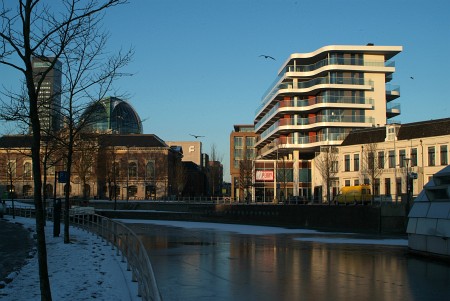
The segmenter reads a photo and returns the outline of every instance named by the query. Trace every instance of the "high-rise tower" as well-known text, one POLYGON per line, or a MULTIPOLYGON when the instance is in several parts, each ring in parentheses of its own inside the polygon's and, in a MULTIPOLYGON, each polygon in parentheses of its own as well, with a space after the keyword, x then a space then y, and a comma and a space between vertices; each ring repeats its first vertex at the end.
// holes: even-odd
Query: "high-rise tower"
POLYGON ((42 58, 33 58, 32 64, 33 66, 33 71, 36 84, 44 76, 38 96, 38 107, 41 129, 48 132, 57 131, 62 127, 61 108, 61 104, 62 66, 61 61, 56 61, 52 69, 48 70, 55 58, 40 59, 42 58))

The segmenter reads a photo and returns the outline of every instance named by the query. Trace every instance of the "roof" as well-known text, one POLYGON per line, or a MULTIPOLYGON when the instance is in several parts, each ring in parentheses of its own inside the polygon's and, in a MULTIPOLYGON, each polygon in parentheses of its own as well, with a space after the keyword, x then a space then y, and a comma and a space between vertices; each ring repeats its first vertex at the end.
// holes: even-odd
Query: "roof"
POLYGON ((30 135, 9 135, 5 136, 1 136, 0 139, 0 148, 31 148, 32 144, 32 136, 30 135))
MULTIPOLYGON (((430 120, 411 123, 400 125, 397 137, 397 140, 407 140, 439 136, 450 135, 450 118, 446 118, 444 119, 430 120)), ((386 137, 386 126, 379 127, 357 130, 352 131, 344 140, 341 146, 384 142, 386 137)))
POLYGON ((157 136, 152 134, 139 134, 117 135, 114 134, 110 135, 105 135, 100 137, 99 141, 100 145, 105 146, 118 146, 139 147, 168 147, 166 143, 157 136))

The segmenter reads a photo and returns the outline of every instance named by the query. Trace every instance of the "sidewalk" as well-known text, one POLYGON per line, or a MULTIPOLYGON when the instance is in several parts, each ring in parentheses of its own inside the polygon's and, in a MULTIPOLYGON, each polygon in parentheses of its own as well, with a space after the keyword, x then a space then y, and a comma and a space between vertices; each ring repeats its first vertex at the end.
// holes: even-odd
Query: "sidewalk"
MULTIPOLYGON (((131 272, 126 270, 126 263, 121 261, 122 257, 117 255, 111 246, 107 245, 94 235, 76 228, 70 228, 71 244, 64 244, 62 236, 53 238, 53 222, 48 222, 45 229, 46 235, 47 253, 49 276, 53 300, 85 300, 92 299, 109 301, 114 300, 127 300, 134 301, 141 300, 137 295, 137 283, 131 281, 131 272)), ((35 219, 17 217, 14 221, 11 216, 6 216, 6 220, 1 220, 0 240, 2 240, 0 257, 6 256, 1 265, 3 273, 11 272, 11 267, 3 272, 3 262, 10 266, 9 261, 24 262, 31 248, 25 244, 30 234, 27 228, 35 229, 35 219), (24 228, 20 229, 14 222, 23 224, 24 228), (12 244, 10 237, 15 237, 12 244), (3 232, 4 227, 9 230, 3 232)), ((13 280, 0 290, 0 299, 12 301, 27 300, 40 300, 40 293, 37 255, 34 251, 34 254, 18 272, 9 273, 13 280)), ((17 265, 12 268, 17 271, 17 265)))

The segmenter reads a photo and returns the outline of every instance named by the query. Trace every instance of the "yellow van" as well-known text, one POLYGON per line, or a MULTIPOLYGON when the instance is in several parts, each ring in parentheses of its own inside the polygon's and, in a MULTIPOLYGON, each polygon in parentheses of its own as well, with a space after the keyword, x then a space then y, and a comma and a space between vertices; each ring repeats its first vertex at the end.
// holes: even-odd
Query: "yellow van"
POLYGON ((354 186, 345 186, 341 188, 340 194, 336 195, 335 200, 337 204, 363 204, 370 203, 372 199, 371 189, 369 185, 358 185, 354 186))

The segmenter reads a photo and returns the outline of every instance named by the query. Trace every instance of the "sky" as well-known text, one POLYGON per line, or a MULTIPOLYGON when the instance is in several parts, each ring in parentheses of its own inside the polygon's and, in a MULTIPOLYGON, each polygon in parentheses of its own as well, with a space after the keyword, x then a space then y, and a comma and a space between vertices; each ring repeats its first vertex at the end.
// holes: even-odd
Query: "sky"
MULTIPOLYGON (((128 4, 110 9, 105 15, 103 25, 110 32, 109 47, 111 52, 132 47, 135 53, 133 60, 123 71, 134 74, 116 82, 115 91, 125 94, 143 121, 144 133, 156 135, 165 141, 190 141, 196 139, 189 134, 202 135, 203 153, 209 153, 214 144, 223 159, 225 181, 229 181, 229 137, 235 124, 252 124, 263 94, 275 79, 279 70, 290 54, 311 52, 326 45, 364 45, 368 43, 390 46, 402 46, 404 51, 394 57, 396 68, 391 84, 400 86, 401 96, 395 101, 401 105, 401 115, 394 120, 405 123, 450 117, 447 88, 450 82, 447 72, 450 68, 450 60, 446 57, 450 50, 450 17, 450 0, 421 1, 417 0, 380 0, 376 1, 358 0, 231 0, 214 1, 208 0, 130 0, 128 4), (261 54, 270 55, 277 60, 264 59, 261 54)), ((0 69, 0 81, 7 82, 14 78, 6 74, 3 65, 0 69)))

